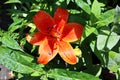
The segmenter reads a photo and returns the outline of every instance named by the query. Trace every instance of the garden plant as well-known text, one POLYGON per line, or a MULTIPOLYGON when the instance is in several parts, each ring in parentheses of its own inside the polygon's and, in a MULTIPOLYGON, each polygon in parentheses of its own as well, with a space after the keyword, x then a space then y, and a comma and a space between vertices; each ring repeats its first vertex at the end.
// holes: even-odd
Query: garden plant
POLYGON ((120 3, 119 0, 5 0, 7 1, 1 0, 0 3, 0 64, 11 70, 13 75, 12 79, 15 80, 120 80, 120 6, 119 8, 120 3))

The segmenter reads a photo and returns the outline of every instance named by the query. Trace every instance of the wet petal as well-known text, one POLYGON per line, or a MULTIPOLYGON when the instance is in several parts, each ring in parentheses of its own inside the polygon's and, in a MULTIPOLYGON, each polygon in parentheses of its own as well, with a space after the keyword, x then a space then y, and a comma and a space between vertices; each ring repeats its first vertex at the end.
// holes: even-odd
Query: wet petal
POLYGON ((33 18, 35 24, 38 30, 44 33, 48 33, 50 29, 54 26, 54 21, 52 17, 47 13, 44 11, 39 11, 33 18))
POLYGON ((68 19, 68 15, 69 15, 67 10, 60 7, 58 8, 57 9, 54 15, 54 19, 56 24, 60 24, 58 23, 63 19, 66 23, 68 19))
POLYGON ((63 36, 62 34, 62 40, 64 40, 66 42, 72 42, 78 40, 82 35, 83 28, 82 25, 75 23, 70 23, 66 24, 63 30, 63 34, 62 32, 63 36))
POLYGON ((46 35, 41 34, 40 32, 36 32, 33 36, 32 38, 29 34, 26 34, 26 38, 28 42, 34 45, 40 45, 40 43, 44 40, 45 36, 46 35))
POLYGON ((42 64, 46 64, 55 57, 57 53, 57 49, 55 48, 53 47, 55 47, 55 43, 53 42, 54 40, 52 42, 50 38, 50 42, 46 37, 44 41, 40 46, 39 49, 39 53, 40 55, 38 59, 38 63, 42 64))
POLYGON ((70 64, 76 64, 77 60, 77 59, 74 52, 72 47, 69 43, 61 41, 59 44, 59 55, 61 56, 63 60, 70 64))

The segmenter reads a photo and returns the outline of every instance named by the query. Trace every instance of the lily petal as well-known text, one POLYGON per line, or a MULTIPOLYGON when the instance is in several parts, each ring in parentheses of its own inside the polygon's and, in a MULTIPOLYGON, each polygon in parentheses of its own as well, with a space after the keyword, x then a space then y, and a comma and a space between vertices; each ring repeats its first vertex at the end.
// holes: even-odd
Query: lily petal
POLYGON ((27 41, 32 44, 35 45, 40 45, 40 43, 44 40, 45 36, 46 35, 39 33, 41 32, 36 32, 33 36, 32 38, 29 34, 26 34, 27 41))
POLYGON ((39 49, 39 53, 40 55, 38 59, 38 63, 42 64, 46 64, 55 57, 57 53, 57 49, 55 48, 53 47, 55 47, 55 43, 53 41, 55 40, 51 41, 51 39, 49 42, 48 38, 45 38, 44 42, 40 45, 39 49))
POLYGON ((58 8, 57 9, 54 15, 54 20, 56 24, 60 24, 58 23, 63 19, 66 23, 68 19, 68 15, 69 15, 67 10, 60 7, 58 8))
POLYGON ((69 43, 62 41, 59 43, 59 54, 62 58, 63 60, 70 64, 76 64, 77 60, 77 59, 74 52, 72 47, 69 43))
POLYGON ((66 42, 72 42, 78 40, 82 35, 83 28, 82 25, 75 23, 70 23, 66 24, 63 30, 63 34, 62 32, 63 36, 62 34, 62 40, 64 40, 66 42))
POLYGON ((55 23, 53 19, 49 14, 44 11, 39 11, 33 18, 33 20, 38 30, 42 32, 43 33, 48 33, 49 35, 49 32, 54 25, 54 23, 55 23))
POLYGON ((65 21, 62 19, 58 25, 57 29, 61 34, 65 25, 65 21))

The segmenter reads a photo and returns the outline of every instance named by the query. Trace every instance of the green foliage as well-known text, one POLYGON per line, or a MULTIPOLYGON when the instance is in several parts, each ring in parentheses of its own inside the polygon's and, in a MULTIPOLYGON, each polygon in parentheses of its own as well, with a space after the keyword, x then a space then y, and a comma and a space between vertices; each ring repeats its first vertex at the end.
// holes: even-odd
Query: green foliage
POLYGON ((26 55, 26 54, 19 51, 13 51, 8 48, 2 47, 1 45, 0 50, 1 51, 0 58, 0 62, 6 66, 7 67, 11 69, 12 70, 23 73, 27 73, 26 74, 34 72, 34 69, 33 69, 29 66, 32 59, 31 57, 26 55))
POLYGON ((4 33, 3 37, 1 37, 1 41, 3 46, 8 47, 12 49, 21 50, 22 52, 22 50, 18 43, 9 35, 11 33, 4 33))
POLYGON ((75 3, 87 13, 90 14, 90 7, 87 3, 82 0, 75 0, 75 3))
POLYGON ((9 0, 5 2, 6 4, 11 3, 21 3, 21 1, 19 0, 9 0))
POLYGON ((108 35, 98 35, 97 42, 97 46, 98 50, 103 50, 105 48, 109 50, 111 50, 118 42, 120 38, 120 36, 119 36, 115 33, 113 32, 108 35))
POLYGON ((120 61, 119 63, 120 59, 119 61, 120 57, 119 59, 120 55, 120 54, 113 51, 110 51, 109 53, 109 57, 110 59, 108 63, 108 69, 109 67, 111 71, 116 72, 118 71, 116 70, 118 70, 120 66, 120 61))
MULTIPOLYGON (((102 73, 102 68, 106 68, 115 73, 118 80, 120 79, 120 8, 117 4, 113 4, 116 6, 111 6, 113 3, 117 3, 117 0, 113 1, 114 2, 109 5, 109 0, 104 1, 104 0, 99 1, 97 0, 51 0, 53 1, 45 0, 9 0, 4 3, 4 5, 10 5, 10 6, 7 10, 7 15, 11 16, 11 18, 13 21, 9 26, 9 27, 6 31, 1 28, 0 29, 0 64, 2 64, 13 71, 16 78, 20 80, 47 80, 51 79, 60 80, 100 80, 100 78, 99 78, 102 73), (67 64, 61 60, 58 55, 57 57, 46 65, 42 65, 37 63, 37 57, 39 56, 38 51, 38 45, 37 47, 33 46, 26 41, 25 34, 28 33, 32 34, 36 32, 36 28, 33 22, 32 18, 39 10, 43 10, 47 12, 53 17, 55 10, 60 6, 68 10, 69 14, 69 18, 68 22, 76 22, 83 25, 84 27, 84 31, 81 40, 78 41, 73 43, 72 45, 74 48, 78 48, 81 51, 75 54, 80 54, 80 57, 78 57, 78 63, 75 65, 71 65, 67 64)), ((0 14, 2 14, 2 9, 0 6, 0 14)))
POLYGON ((101 80, 93 76, 83 72, 79 73, 81 72, 69 71, 66 70, 62 69, 64 70, 60 69, 52 69, 54 70, 50 70, 50 74, 47 75, 48 77, 53 78, 56 80, 63 80, 61 79, 68 80, 89 80, 87 79, 92 80, 101 80))
POLYGON ((11 32, 13 32, 18 29, 22 27, 25 21, 23 20, 25 19, 19 18, 16 16, 14 17, 13 18, 13 23, 10 25, 8 30, 11 32))
POLYGON ((101 15, 99 19, 100 20, 96 22, 97 26, 98 27, 107 26, 111 23, 113 22, 115 14, 114 16, 114 11, 115 13, 114 9, 110 10, 109 10, 102 14, 101 15))

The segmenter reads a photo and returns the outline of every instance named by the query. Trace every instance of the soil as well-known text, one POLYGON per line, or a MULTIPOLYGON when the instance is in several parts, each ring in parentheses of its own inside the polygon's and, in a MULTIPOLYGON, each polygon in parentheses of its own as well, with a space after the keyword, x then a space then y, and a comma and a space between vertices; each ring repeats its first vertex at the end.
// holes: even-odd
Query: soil
POLYGON ((8 69, 2 65, 0 63, 0 80, 12 80, 14 76, 13 75, 12 71, 8 69))

